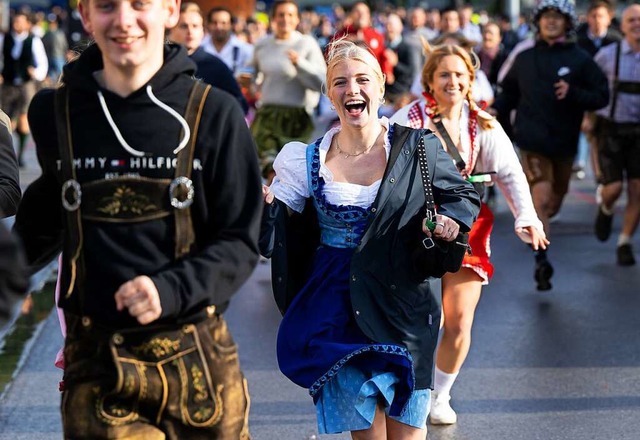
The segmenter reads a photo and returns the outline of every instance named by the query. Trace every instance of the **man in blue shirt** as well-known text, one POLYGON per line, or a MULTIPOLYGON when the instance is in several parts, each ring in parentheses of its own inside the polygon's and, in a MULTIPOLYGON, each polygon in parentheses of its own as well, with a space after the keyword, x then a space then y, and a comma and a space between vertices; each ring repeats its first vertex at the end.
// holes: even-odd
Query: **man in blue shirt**
POLYGON ((599 147, 598 155, 602 176, 602 199, 595 222, 595 234, 600 241, 606 241, 611 234, 614 206, 622 192, 625 175, 627 183, 627 204, 625 208, 622 230, 619 236, 617 246, 617 261, 619 265, 626 266, 635 265, 635 260, 630 241, 640 222, 640 81, 638 75, 640 68, 640 5, 635 4, 628 7, 623 13, 621 27, 624 37, 622 41, 603 48, 596 55, 594 60, 607 75, 611 91, 609 105, 597 112, 596 134, 599 147))

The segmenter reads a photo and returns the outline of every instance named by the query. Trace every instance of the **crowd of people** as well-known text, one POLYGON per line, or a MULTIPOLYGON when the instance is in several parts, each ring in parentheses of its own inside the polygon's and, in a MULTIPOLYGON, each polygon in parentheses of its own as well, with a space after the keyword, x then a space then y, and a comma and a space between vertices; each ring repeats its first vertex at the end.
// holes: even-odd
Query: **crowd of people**
MULTIPOLYGON (((570 0, 543 0, 513 28, 508 16, 492 16, 469 5, 443 9, 387 7, 374 13, 364 1, 320 15, 312 9, 300 10, 293 0, 275 0, 268 16, 238 17, 222 6, 204 12, 194 3, 171 0, 80 0, 78 9, 91 44, 79 52, 69 50, 64 30, 67 17, 60 9, 48 15, 15 12, 3 40, 1 107, 9 117, 1 128, 4 216, 17 212, 15 230, 32 271, 61 255, 57 295, 66 331, 62 414, 65 437, 120 438, 133 435, 184 438, 248 439, 249 392, 223 314, 232 295, 251 273, 260 255, 272 259, 273 290, 283 317, 276 342, 279 367, 288 378, 311 391, 320 433, 351 432, 352 438, 424 439, 428 424, 456 424, 450 393, 469 351, 475 310, 493 273, 489 245, 493 222, 491 200, 495 183, 515 218, 514 232, 533 251, 533 276, 538 291, 552 290, 551 220, 559 211, 573 175, 581 179, 590 160, 600 195, 593 229, 598 241, 610 239, 616 203, 626 185, 627 201, 615 255, 620 266, 636 264, 631 242, 640 219, 640 4, 628 5, 618 19, 607 0, 592 0, 581 22, 570 0), (467 233, 471 249, 454 272, 443 274, 440 293, 424 258, 435 246, 456 246, 467 233), (26 142, 32 131, 42 175, 27 189, 19 205, 14 189, 26 142)), ((11 298, 26 286, 16 258, 0 284, 11 298)), ((7 252, 20 252, 9 236, 7 252)))

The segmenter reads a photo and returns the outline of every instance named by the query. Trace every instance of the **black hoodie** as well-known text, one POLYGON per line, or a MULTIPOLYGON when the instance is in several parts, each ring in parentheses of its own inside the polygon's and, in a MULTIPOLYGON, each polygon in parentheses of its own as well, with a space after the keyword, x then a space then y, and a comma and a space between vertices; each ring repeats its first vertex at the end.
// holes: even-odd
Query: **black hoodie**
MULTIPOLYGON (((61 295, 60 306, 73 313, 92 316, 96 320, 113 328, 131 327, 139 324, 125 311, 117 312, 113 296, 121 284, 139 275, 149 275, 159 291, 162 308, 160 322, 187 322, 213 303, 223 309, 232 295, 252 272, 258 257, 257 240, 262 202, 260 177, 255 146, 236 99, 214 88, 207 97, 201 120, 195 152, 192 178, 195 188, 195 199, 191 209, 196 238, 196 253, 178 261, 173 257, 175 245, 173 216, 139 223, 100 223, 83 220, 83 256, 86 269, 86 279, 76 281, 84 286, 84 302, 75 291, 68 299, 61 295)), ((173 179, 175 171, 172 164, 181 136, 181 127, 178 120, 154 103, 147 94, 147 85, 159 100, 183 115, 193 81, 194 65, 183 48, 173 45, 165 46, 164 65, 146 85, 124 98, 100 87, 94 77, 94 72, 102 69, 102 56, 98 46, 94 45, 86 49, 78 59, 65 67, 63 78, 69 89, 71 130, 77 179, 81 184, 118 175, 135 174, 143 177, 173 179), (135 157, 125 150, 118 140, 99 103, 98 90, 104 95, 107 108, 123 138, 133 149, 146 152, 146 157, 135 157)), ((29 110, 29 121, 37 147, 38 158, 44 173, 26 191, 16 219, 16 229, 23 239, 28 260, 35 269, 60 251, 64 233, 63 211, 60 200, 61 182, 52 90, 43 90, 34 97, 29 110)), ((66 292, 70 278, 67 270, 62 271, 62 292, 66 292)))

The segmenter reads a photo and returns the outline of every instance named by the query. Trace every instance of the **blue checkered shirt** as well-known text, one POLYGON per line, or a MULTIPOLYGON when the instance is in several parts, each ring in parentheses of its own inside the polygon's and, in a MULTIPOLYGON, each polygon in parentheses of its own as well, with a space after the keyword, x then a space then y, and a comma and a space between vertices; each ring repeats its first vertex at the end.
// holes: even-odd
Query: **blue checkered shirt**
MULTIPOLYGON (((631 94, 618 92, 618 94, 613 121, 620 123, 640 123, 640 94, 631 94)), ((613 83, 615 71, 616 42, 604 47, 598 51, 594 58, 595 62, 599 65, 609 80, 610 94, 610 100, 608 105, 595 113, 609 119, 611 103, 613 99, 613 83)), ((621 40, 619 71, 618 76, 619 81, 627 81, 640 82, 640 53, 634 53, 631 48, 627 40, 621 40)))

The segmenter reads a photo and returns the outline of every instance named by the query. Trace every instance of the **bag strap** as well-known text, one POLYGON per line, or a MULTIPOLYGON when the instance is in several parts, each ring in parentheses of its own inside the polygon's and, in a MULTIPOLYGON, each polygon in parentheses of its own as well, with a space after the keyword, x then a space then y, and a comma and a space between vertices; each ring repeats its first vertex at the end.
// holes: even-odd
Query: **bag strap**
MULTIPOLYGON (((425 195, 425 205, 426 217, 428 221, 435 221, 436 210, 432 187, 430 180, 429 169, 426 157, 426 135, 421 137, 418 149, 418 154, 422 179, 422 183, 425 195)), ((434 247, 435 243, 433 238, 430 237, 423 239, 422 244, 426 249, 430 249, 434 247)), ((466 252, 471 256, 471 246, 467 243, 457 239, 454 243, 457 245, 465 247, 466 252)))
POLYGON ((185 119, 189 127, 191 135, 189 145, 178 153, 175 177, 170 187, 171 203, 174 207, 175 231, 175 257, 178 259, 189 253, 195 241, 195 234, 192 221, 191 210, 194 194, 193 184, 191 178, 195 148, 199 125, 206 98, 212 86, 201 81, 197 81, 192 88, 185 112, 185 119))
POLYGON ((423 188, 425 196, 425 207, 427 219, 431 221, 435 216, 435 201, 433 195, 432 186, 430 182, 430 178, 429 169, 426 157, 426 144, 425 140, 426 134, 420 137, 419 145, 417 149, 420 167, 423 188))
MULTIPOLYGON (((77 280, 84 278, 84 268, 81 256, 82 250, 82 229, 80 205, 81 199, 81 188, 76 178, 76 174, 73 164, 73 152, 70 126, 69 105, 69 95, 67 86, 63 85, 56 90, 54 97, 54 109, 58 141, 58 149, 61 162, 61 172, 62 182, 61 193, 62 205, 66 212, 66 225, 67 235, 64 244, 63 252, 68 258, 70 273, 69 287, 65 293, 65 298, 69 297, 73 291, 77 280)), ((84 295, 80 291, 80 300, 82 301, 84 295)), ((80 289, 83 283, 78 283, 80 289)))
POLYGON ((450 137, 439 115, 432 120, 438 131, 441 135, 446 144, 448 152, 454 160, 459 171, 462 173, 466 170, 466 163, 462 158, 457 148, 450 137))

